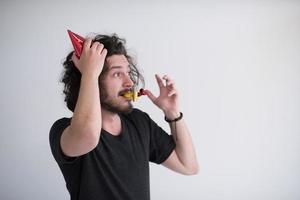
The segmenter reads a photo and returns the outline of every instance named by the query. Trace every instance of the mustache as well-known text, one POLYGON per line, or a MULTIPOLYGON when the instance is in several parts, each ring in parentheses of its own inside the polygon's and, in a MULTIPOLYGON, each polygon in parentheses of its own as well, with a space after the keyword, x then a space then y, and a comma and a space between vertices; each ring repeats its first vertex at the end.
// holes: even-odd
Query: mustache
POLYGON ((128 92, 132 92, 133 90, 133 88, 129 89, 126 89, 119 92, 120 97, 121 96, 128 92))

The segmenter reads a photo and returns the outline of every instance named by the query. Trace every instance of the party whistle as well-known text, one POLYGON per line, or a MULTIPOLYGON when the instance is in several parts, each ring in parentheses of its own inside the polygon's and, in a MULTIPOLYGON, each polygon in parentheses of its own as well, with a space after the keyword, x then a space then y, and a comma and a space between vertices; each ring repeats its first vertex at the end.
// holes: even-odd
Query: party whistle
POLYGON ((137 98, 143 95, 146 95, 143 89, 142 88, 138 91, 140 92, 134 91, 127 92, 123 94, 123 97, 127 98, 128 100, 137 101, 137 98))
POLYGON ((74 48, 76 57, 79 59, 82 52, 83 44, 85 40, 83 37, 77 34, 76 34, 69 30, 67 30, 68 33, 71 40, 72 44, 74 48))

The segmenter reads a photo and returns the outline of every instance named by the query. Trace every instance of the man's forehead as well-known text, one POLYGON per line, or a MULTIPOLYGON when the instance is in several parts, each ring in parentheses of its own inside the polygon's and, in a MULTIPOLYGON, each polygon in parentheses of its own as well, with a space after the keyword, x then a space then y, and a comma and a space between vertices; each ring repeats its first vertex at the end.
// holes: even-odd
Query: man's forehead
POLYGON ((129 67, 129 63, 127 59, 124 55, 111 55, 113 56, 109 56, 106 60, 106 64, 107 62, 108 69, 121 68, 125 68, 129 67))

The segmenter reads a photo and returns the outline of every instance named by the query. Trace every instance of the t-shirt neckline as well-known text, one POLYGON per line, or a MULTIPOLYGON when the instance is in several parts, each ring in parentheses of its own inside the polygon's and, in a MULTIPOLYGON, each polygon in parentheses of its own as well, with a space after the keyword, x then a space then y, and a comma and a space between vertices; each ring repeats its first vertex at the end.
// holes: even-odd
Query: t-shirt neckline
POLYGON ((125 133, 126 133, 126 125, 124 121, 123 117, 120 113, 119 115, 121 122, 121 133, 118 135, 114 135, 104 129, 100 130, 102 131, 101 135, 103 133, 109 137, 115 139, 121 139, 123 138, 125 133))

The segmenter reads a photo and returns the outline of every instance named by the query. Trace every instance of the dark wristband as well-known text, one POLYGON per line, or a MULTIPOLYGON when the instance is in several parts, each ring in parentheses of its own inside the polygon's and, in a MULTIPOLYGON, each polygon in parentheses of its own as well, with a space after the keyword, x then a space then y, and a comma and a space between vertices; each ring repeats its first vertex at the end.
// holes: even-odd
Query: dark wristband
POLYGON ((175 122, 180 120, 184 117, 183 116, 182 112, 180 112, 180 116, 179 117, 172 120, 168 119, 165 115, 165 121, 167 121, 169 123, 175 122))

